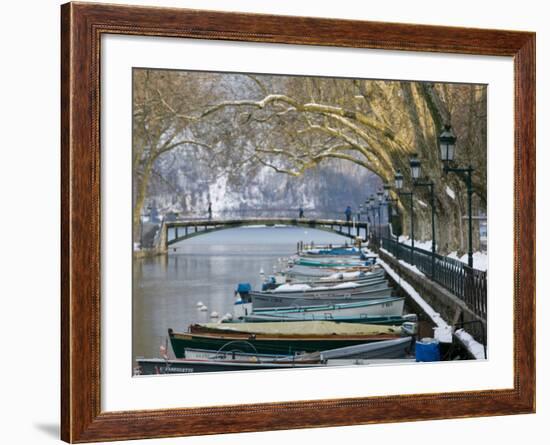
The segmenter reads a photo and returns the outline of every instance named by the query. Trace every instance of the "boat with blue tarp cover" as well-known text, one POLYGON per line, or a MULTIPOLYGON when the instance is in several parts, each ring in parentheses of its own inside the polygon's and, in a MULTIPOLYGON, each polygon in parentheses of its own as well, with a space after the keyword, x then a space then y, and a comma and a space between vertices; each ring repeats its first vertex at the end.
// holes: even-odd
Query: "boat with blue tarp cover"
POLYGON ((303 266, 323 268, 342 268, 365 267, 374 265, 376 261, 376 258, 372 258, 363 260, 361 259, 326 259, 310 259, 301 257, 293 260, 293 264, 303 266))

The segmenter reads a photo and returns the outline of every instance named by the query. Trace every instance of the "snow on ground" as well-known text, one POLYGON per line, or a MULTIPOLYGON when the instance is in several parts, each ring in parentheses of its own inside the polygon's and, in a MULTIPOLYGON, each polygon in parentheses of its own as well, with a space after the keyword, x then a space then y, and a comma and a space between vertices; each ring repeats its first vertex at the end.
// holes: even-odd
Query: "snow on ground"
MULTIPOLYGON (((432 242, 431 240, 421 241, 415 240, 415 248, 431 251, 432 246, 432 242)), ((401 236, 399 238, 399 242, 406 245, 411 245, 411 240, 409 237, 401 236)))
MULTIPOLYGON (((425 276, 426 275, 417 268, 417 267, 410 264, 403 260, 398 260, 401 265, 406 268, 421 276, 425 276)), ((393 257, 393 254, 383 248, 379 249, 388 255, 393 257)))
MULTIPOLYGON (((474 268, 479 270, 486 271, 488 266, 488 261, 487 252, 483 251, 478 251, 473 254, 474 268)), ((432 240, 419 241, 415 240, 415 248, 431 251, 432 245, 432 240)), ((469 255, 465 254, 459 258, 456 251, 447 255, 447 257, 458 260, 466 264, 468 263, 468 256, 469 255)), ((402 244, 409 246, 411 245, 411 241, 410 237, 400 236, 398 241, 402 244)))
POLYGON ((446 186, 446 194, 454 200, 455 198, 455 192, 448 186, 446 186))
POLYGON ((463 329, 455 330, 455 335, 463 342, 476 359, 486 359, 485 349, 483 345, 475 340, 472 336, 463 329))
POLYGON ((441 342, 447 343, 452 340, 452 328, 420 295, 414 288, 414 287, 405 280, 386 263, 382 260, 378 260, 378 262, 392 278, 392 279, 398 283, 432 320, 437 326, 434 330, 434 337, 441 342))
MULTIPOLYGON (((481 252, 477 251, 479 252, 474 252, 473 257, 473 268, 483 271, 487 271, 488 261, 487 252, 481 252)), ((461 257, 459 257, 456 251, 446 255, 450 258, 458 260, 466 264, 468 263, 468 256, 469 255, 465 254, 461 257)))
MULTIPOLYGON (((377 261, 393 279, 407 292, 432 320, 436 326, 434 329, 434 338, 443 343, 450 343, 452 340, 452 328, 420 295, 407 281, 402 278, 386 263, 382 260, 377 261)), ((458 338, 463 342, 465 346, 476 359, 486 359, 483 345, 478 342, 468 333, 464 329, 460 329, 454 332, 458 338)))

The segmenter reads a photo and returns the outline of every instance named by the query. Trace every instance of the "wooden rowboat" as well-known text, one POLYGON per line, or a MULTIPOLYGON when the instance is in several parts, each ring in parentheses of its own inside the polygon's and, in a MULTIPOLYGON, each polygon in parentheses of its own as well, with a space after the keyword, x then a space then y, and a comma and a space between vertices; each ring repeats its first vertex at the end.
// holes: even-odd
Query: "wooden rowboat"
MULTIPOLYGON (((179 358, 184 357, 185 348, 192 348, 218 350, 229 342, 245 342, 251 344, 258 353, 265 354, 293 354, 297 352, 312 352, 337 348, 365 343, 394 339, 400 337, 401 328, 397 328, 394 332, 380 333, 358 333, 351 335, 345 335, 332 333, 306 334, 263 333, 211 330, 207 333, 204 328, 199 332, 178 333, 169 328, 168 332, 170 341, 175 355, 179 358)), ((300 324, 300 322, 284 323, 273 323, 279 325, 285 324, 290 325, 300 324)), ((265 323, 249 323, 255 325, 265 323)), ((318 322, 304 322, 308 323, 320 323, 318 322)), ((334 323, 342 325, 344 323, 334 323)), ((359 326, 353 324, 346 325, 359 326)))
POLYGON ((222 323, 199 323, 190 325, 189 329, 189 333, 237 333, 253 335, 259 335, 289 337, 335 336, 372 336, 389 334, 390 335, 400 335, 402 331, 400 327, 380 325, 366 325, 343 323, 339 323, 331 321, 305 321, 303 322, 285 323, 275 322, 253 323, 234 323, 230 324, 222 323))
POLYGON ((290 314, 256 314, 252 313, 237 320, 224 320, 223 323, 239 323, 244 322, 248 323, 271 322, 286 322, 309 321, 332 321, 342 323, 351 323, 372 324, 394 326, 400 326, 404 323, 414 323, 417 315, 413 314, 402 316, 399 315, 395 316, 370 316, 366 315, 352 316, 345 316, 325 314, 312 314, 308 313, 290 314))
POLYGON ((299 368, 314 369, 335 366, 364 366, 396 364, 407 364, 416 362, 414 358, 398 359, 336 359, 318 363, 294 362, 285 363, 277 362, 273 363, 269 362, 248 362, 232 361, 176 359, 168 360, 160 358, 147 359, 143 358, 137 358, 138 370, 134 375, 149 375, 180 374, 233 371, 247 371, 270 370, 292 369, 299 368))
POLYGON ((265 309, 254 309, 250 316, 285 316, 294 317, 303 316, 307 320, 314 320, 313 316, 321 316, 327 319, 334 317, 362 317, 383 316, 387 317, 396 316, 402 316, 405 299, 401 297, 391 297, 389 298, 368 300, 350 303, 330 304, 290 307, 285 307, 265 309))
POLYGON ((397 339, 364 344, 312 353, 293 355, 281 355, 250 353, 234 350, 218 351, 188 348, 185 349, 185 358, 173 359, 137 359, 140 375, 206 372, 238 370, 286 369, 293 368, 314 368, 330 366, 345 366, 404 363, 415 361, 411 358, 412 342, 411 336, 397 339))
POLYGON ((292 294, 257 292, 251 291, 243 301, 252 303, 254 310, 261 308, 269 308, 299 306, 307 306, 344 303, 349 303, 374 299, 378 300, 391 297, 393 288, 386 286, 376 288, 357 291, 343 289, 338 292, 334 291, 328 294, 317 294, 313 292, 305 292, 292 294))

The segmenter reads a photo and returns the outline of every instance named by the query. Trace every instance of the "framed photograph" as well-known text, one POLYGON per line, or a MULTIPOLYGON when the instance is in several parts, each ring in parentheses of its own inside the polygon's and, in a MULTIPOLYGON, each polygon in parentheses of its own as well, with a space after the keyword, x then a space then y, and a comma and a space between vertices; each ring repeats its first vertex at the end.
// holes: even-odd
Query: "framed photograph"
POLYGON ((535 33, 116 5, 68 3, 62 6, 62 247, 62 414, 61 438, 70 443, 530 413, 535 407, 535 33))

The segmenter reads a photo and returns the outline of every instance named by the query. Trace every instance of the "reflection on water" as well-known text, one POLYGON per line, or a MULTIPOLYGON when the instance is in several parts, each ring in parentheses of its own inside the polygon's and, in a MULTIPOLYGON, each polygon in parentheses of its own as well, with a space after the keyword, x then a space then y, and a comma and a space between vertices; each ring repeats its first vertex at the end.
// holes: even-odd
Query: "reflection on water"
POLYGON ((158 357, 160 345, 165 344, 168 328, 184 332, 191 323, 211 321, 210 314, 215 311, 221 316, 232 311, 235 287, 238 282, 250 282, 255 289, 261 285, 261 270, 268 274, 279 264, 278 259, 288 257, 296 251, 296 242, 301 241, 308 242, 341 244, 349 240, 335 234, 316 230, 293 227, 251 227, 225 230, 196 237, 180 243, 168 255, 134 260, 133 307, 133 357, 158 357), (199 301, 208 307, 208 311, 200 311, 196 305, 199 301))

